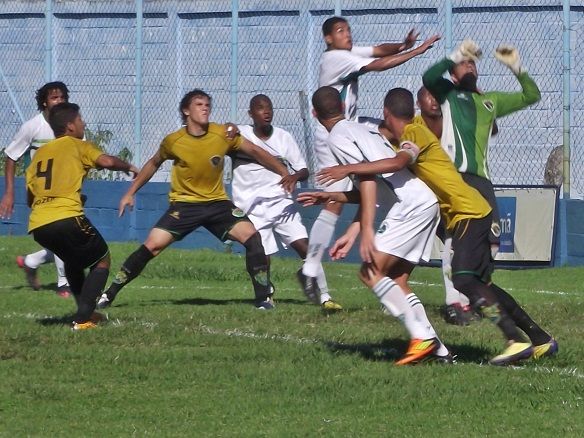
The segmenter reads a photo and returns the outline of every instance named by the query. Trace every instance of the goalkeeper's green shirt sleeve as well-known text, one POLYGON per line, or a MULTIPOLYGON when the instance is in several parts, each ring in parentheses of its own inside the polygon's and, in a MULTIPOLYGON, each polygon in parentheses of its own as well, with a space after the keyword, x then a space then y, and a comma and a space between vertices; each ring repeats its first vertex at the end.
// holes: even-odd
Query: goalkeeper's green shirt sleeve
POLYGON ((452 60, 445 58, 440 61, 428 69, 423 75, 422 79, 424 85, 437 100, 441 104, 445 103, 448 93, 454 88, 454 84, 450 81, 444 78, 443 74, 456 64, 452 60))
POLYGON ((523 72, 516 76, 522 88, 521 92, 510 93, 496 92, 490 92, 486 93, 492 100, 496 101, 496 117, 502 117, 526 107, 539 101, 541 97, 540 91, 533 79, 529 76, 527 72, 523 72))

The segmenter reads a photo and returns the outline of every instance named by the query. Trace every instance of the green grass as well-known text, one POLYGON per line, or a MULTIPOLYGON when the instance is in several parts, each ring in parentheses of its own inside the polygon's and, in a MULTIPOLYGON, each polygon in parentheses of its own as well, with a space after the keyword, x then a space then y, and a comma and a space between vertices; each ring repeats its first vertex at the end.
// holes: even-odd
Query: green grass
MULTIPOLYGON (((252 291, 242 256, 203 251, 167 250, 122 292, 108 314, 110 321, 95 331, 72 332, 66 324, 74 309, 72 300, 64 300, 54 295, 54 266, 41 267, 41 280, 48 287, 36 293, 26 287, 23 274, 14 264, 14 255, 38 249, 30 237, 1 237, 0 242, 0 436, 8 436, 284 436, 519 436, 584 436, 584 292, 584 269, 576 268, 496 272, 495 281, 512 293, 540 323, 560 341, 560 354, 555 358, 529 362, 519 367, 497 368, 486 365, 487 359, 502 350, 503 338, 486 320, 465 328, 446 325, 438 315, 443 296, 439 269, 417 268, 413 276, 414 291, 420 296, 439 334, 459 357, 454 366, 428 365, 396 368, 391 362, 407 347, 403 326, 380 311, 377 299, 356 279, 356 265, 332 263, 325 265, 333 295, 345 307, 345 312, 327 316, 305 301, 294 279, 298 261, 274 258, 272 270, 277 289, 277 309, 272 312, 257 311, 251 306, 252 291)), ((137 244, 111 244, 114 271, 137 244)))

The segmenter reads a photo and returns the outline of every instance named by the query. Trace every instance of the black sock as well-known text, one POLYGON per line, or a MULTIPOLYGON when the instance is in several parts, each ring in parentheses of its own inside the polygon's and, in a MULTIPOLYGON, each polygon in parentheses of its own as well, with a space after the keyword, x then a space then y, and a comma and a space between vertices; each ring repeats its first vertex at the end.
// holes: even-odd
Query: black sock
POLYGON ((121 289, 127 284, 139 275, 147 264, 155 256, 142 244, 136 251, 129 256, 123 264, 112 283, 106 292, 108 297, 112 298, 116 296, 121 289))
POLYGON ((265 301, 270 295, 270 276, 268 259, 266 255, 262 244, 260 235, 257 232, 245 242, 243 244, 246 249, 246 267, 251 279, 254 289, 256 301, 265 301))
POLYGON ((535 323, 527 313, 519 305, 511 295, 501 288, 494 284, 489 285, 497 297, 497 300, 505 310, 506 312, 519 328, 525 332, 534 345, 540 345, 550 341, 551 340, 551 336, 535 323))
POLYGON ((75 322, 80 323, 87 322, 90 318, 95 309, 97 299, 104 288, 109 274, 109 269, 103 268, 94 268, 88 274, 84 282, 81 293, 78 299, 78 309, 74 319, 75 322))
POLYGON ((496 324, 503 333, 506 339, 518 342, 525 342, 523 335, 520 333, 515 323, 509 316, 504 307, 498 303, 497 296, 494 290, 489 286, 471 274, 456 274, 453 279, 454 287, 458 290, 466 295, 471 300, 471 304, 492 322, 496 324))

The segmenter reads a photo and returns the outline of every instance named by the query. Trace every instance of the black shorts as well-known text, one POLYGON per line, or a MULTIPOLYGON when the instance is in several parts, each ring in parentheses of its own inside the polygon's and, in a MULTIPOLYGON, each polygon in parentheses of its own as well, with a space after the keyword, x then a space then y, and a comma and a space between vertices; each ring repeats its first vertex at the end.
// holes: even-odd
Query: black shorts
POLYGON ((492 210, 491 215, 492 224, 489 239, 492 245, 499 245, 501 232, 500 223, 500 217, 495 194, 492 182, 486 178, 472 174, 466 173, 461 173, 463 180, 469 185, 477 190, 489 204, 492 210))
POLYGON ((154 228, 158 228, 166 231, 172 234, 175 240, 180 240, 196 229, 201 225, 222 241, 227 240, 228 234, 235 224, 242 221, 250 221, 243 211, 235 206, 231 201, 225 200, 223 201, 214 201, 201 203, 179 202, 172 202, 167 210, 154 226, 154 228))
POLYGON ((465 219, 458 222, 452 234, 452 244, 453 254, 451 264, 453 277, 459 274, 471 274, 476 276, 486 283, 489 283, 493 272, 493 264, 491 253, 489 237, 492 221, 490 215, 480 219, 465 219))
POLYGON ((85 216, 77 216, 56 221, 38 228, 32 231, 34 239, 43 247, 53 252, 67 265, 81 269, 87 268, 92 266, 98 262, 109 253, 107 244, 101 235, 97 230, 85 216))

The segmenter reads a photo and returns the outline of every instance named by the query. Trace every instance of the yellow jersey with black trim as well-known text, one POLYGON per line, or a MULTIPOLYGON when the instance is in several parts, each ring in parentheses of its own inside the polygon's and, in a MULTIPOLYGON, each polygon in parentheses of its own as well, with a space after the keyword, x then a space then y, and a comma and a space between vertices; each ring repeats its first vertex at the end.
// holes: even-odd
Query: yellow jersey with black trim
POLYGON ((39 227, 62 219, 83 215, 83 208, 80 196, 83 180, 90 169, 95 167, 96 160, 103 154, 94 144, 69 136, 64 136, 46 143, 43 147, 38 149, 26 171, 26 180, 27 190, 33 195, 28 231, 30 232, 39 227))
POLYGON ((185 127, 166 136, 160 145, 159 152, 163 160, 173 160, 171 175, 171 188, 169 194, 170 201, 191 202, 204 202, 229 199, 225 190, 223 181, 224 156, 239 149, 244 139, 239 135, 231 140, 226 137, 224 125, 209 123, 207 132, 200 136, 194 136, 188 133, 185 127))
POLYGON ((418 124, 428 128, 427 124, 426 123, 421 114, 416 114, 413 119, 412 124, 418 124))
POLYGON ((487 202, 477 190, 465 183, 462 177, 441 145, 437 137, 426 127, 418 123, 411 123, 406 126, 399 142, 411 142, 417 145, 420 151, 415 163, 410 166, 415 175, 426 183, 435 194, 439 202, 441 212, 448 230, 452 230, 459 221, 465 219, 476 219, 486 217, 492 209, 487 202))

